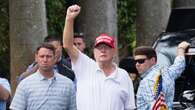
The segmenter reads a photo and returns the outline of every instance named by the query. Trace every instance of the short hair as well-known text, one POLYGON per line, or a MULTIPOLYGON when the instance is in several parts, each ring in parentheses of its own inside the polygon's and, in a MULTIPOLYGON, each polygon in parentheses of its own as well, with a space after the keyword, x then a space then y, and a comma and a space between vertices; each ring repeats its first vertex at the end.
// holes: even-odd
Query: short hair
POLYGON ((39 46, 38 46, 36 50, 36 54, 38 54, 38 53, 41 48, 45 48, 51 50, 55 56, 55 50, 54 46, 48 43, 43 43, 39 46))
POLYGON ((141 46, 136 48, 135 48, 133 52, 133 56, 140 55, 144 55, 148 58, 151 59, 153 56, 157 62, 157 56, 155 51, 152 47, 146 46, 141 46))
POLYGON ((82 33, 74 33, 74 38, 80 38, 84 39, 84 33, 80 32, 82 33))
POLYGON ((62 46, 62 40, 59 36, 55 35, 48 35, 48 36, 44 38, 44 42, 49 43, 53 41, 57 41, 61 43, 62 46))

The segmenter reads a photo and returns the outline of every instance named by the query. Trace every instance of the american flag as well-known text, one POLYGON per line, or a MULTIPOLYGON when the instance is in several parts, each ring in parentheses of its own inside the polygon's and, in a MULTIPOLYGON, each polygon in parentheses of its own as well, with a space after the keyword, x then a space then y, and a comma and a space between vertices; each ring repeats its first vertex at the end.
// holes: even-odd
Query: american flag
POLYGON ((168 110, 167 106, 165 101, 164 94, 162 91, 162 77, 160 73, 157 78, 156 83, 155 83, 153 91, 155 92, 154 102, 152 103, 151 110, 168 110))

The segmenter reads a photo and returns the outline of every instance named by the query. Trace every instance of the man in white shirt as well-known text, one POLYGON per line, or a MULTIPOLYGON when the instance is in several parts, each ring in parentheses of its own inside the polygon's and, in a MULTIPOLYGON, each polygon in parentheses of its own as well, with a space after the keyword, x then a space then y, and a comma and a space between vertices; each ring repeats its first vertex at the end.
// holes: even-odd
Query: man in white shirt
POLYGON ((135 102, 132 82, 128 75, 126 71, 118 67, 113 61, 113 59, 116 54, 116 46, 114 38, 106 34, 102 34, 96 38, 93 51, 94 55, 95 61, 84 54, 77 49, 73 44, 73 28, 74 20, 80 12, 80 7, 77 5, 73 5, 68 8, 67 11, 63 36, 63 46, 66 50, 71 59, 72 63, 72 69, 74 70, 77 82, 77 109, 80 110, 130 110, 135 109, 135 102))

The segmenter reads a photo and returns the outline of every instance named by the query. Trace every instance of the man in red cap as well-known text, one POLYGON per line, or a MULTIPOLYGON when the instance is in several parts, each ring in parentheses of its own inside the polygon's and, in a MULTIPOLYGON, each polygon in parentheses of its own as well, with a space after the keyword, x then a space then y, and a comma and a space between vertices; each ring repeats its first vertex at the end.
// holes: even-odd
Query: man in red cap
POLYGON ((77 95, 76 93, 77 101, 77 109, 80 110, 131 110, 135 109, 135 104, 133 88, 133 84, 126 71, 120 68, 113 62, 113 58, 116 54, 116 46, 114 38, 106 34, 102 34, 96 38, 93 51, 94 55, 95 61, 84 54, 76 48, 73 44, 73 28, 74 20, 80 12, 80 7, 77 5, 73 5, 68 8, 67 11, 63 36, 63 46, 66 50, 70 57, 72 62, 72 68, 75 73, 77 84, 77 95))

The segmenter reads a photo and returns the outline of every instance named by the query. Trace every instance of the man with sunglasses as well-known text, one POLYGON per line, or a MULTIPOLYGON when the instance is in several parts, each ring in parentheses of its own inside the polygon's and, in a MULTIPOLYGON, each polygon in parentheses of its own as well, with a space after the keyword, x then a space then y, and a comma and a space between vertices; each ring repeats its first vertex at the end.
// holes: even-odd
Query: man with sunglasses
POLYGON ((161 90, 164 96, 165 100, 164 100, 166 107, 168 110, 172 110, 173 106, 173 102, 175 86, 175 79, 179 77, 184 69, 185 69, 185 59, 184 54, 185 56, 185 51, 189 45, 190 44, 184 41, 179 44, 177 50, 177 56, 175 59, 174 64, 166 68, 161 67, 155 63, 157 63, 157 56, 155 51, 153 48, 145 46, 141 46, 134 49, 133 54, 136 63, 136 67, 141 78, 142 79, 139 86, 137 94, 137 110, 151 110, 152 105, 153 107, 153 103, 155 100, 155 93, 154 89, 159 87, 157 83, 157 86, 155 80, 156 82, 157 75, 160 75, 162 79, 162 88, 161 90))
POLYGON ((102 34, 96 38, 93 51, 95 60, 92 59, 80 51, 76 47, 73 43, 73 28, 74 20, 80 12, 80 7, 77 5, 73 5, 68 8, 67 11, 63 36, 63 46, 66 50, 70 57, 72 62, 72 68, 75 73, 77 84, 77 94, 76 92, 77 100, 77 106, 78 110, 131 110, 135 109, 135 105, 133 88, 133 84, 126 71, 120 68, 114 63, 113 64, 113 59, 116 54, 116 47, 114 38, 106 34, 102 34))

